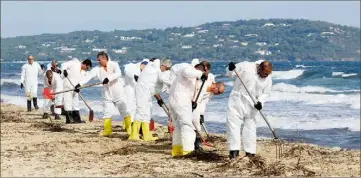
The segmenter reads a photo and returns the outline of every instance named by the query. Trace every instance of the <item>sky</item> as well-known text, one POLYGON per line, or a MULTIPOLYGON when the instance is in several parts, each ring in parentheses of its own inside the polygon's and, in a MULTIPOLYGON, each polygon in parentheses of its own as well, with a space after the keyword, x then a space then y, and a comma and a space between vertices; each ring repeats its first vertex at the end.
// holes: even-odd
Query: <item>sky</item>
POLYGON ((181 26, 185 27, 200 25, 207 22, 222 21, 229 21, 253 19, 285 18, 319 20, 356 27, 360 27, 360 1, 280 1, 200 1, 193 2, 189 1, 108 1, 104 2, 98 1, 51 1, 46 2, 22 1, 18 2, 14 1, 1 1, 1 37, 8 37, 34 35, 46 33, 66 33, 81 30, 90 30, 111 31, 115 29, 121 30, 154 28, 163 29, 168 27, 181 26))

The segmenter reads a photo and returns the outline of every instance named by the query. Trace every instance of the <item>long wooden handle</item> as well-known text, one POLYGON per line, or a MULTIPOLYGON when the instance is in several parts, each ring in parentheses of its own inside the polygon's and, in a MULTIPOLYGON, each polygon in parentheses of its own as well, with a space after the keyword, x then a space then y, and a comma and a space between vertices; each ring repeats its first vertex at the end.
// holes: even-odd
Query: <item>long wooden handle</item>
MULTIPOLYGON (((78 93, 80 97, 83 101, 89 110, 92 110, 83 97, 80 92, 78 93)), ((66 77, 72 86, 75 87, 71 81, 68 77, 66 77)))
MULTIPOLYGON (((279 138, 276 133, 274 129, 273 129, 265 115, 260 111, 262 110, 259 110, 260 113, 262 117, 265 121, 272 133, 275 139, 278 139, 279 138)), ((235 73, 240 81, 247 92, 248 94, 251 98, 254 103, 255 105, 256 103, 256 102, 252 95, 250 93, 240 77, 238 73, 234 70, 235 73)))
MULTIPOLYGON (((79 89, 82 89, 94 86, 102 84, 102 82, 98 82, 100 83, 96 83, 88 85, 81 87, 77 88, 79 89)), ((73 91, 76 89, 69 89, 67 90, 66 90, 58 92, 52 93, 52 95, 54 95, 63 93, 73 91)))

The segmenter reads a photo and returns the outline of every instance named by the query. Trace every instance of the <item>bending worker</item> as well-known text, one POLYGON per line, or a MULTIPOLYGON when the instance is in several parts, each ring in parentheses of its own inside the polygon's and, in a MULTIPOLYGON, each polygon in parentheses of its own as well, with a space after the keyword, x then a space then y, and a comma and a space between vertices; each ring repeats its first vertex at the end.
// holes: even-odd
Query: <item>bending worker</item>
MULTIPOLYGON (((62 68, 63 74, 64 75, 63 82, 64 90, 73 89, 74 89, 75 85, 84 77, 84 72, 92 67, 92 62, 88 59, 87 59, 82 62, 80 62, 77 58, 73 58, 73 59, 62 64, 62 68)), ((75 123, 80 123, 84 122, 81 119, 79 111, 79 97, 77 92, 69 91, 71 92, 68 92, 64 93, 64 107, 66 118, 66 124, 75 123)))
POLYGON ((155 95, 160 93, 163 86, 169 79, 169 75, 164 71, 168 71, 172 66, 171 60, 167 59, 163 59, 161 62, 159 59, 155 59, 152 63, 150 61, 140 74, 139 79, 138 77, 138 82, 135 87, 136 101, 136 107, 137 105, 136 113, 132 127, 132 131, 129 140, 140 140, 139 134, 140 128, 142 128, 143 138, 144 141, 152 141, 158 139, 155 137, 153 137, 151 132, 149 128, 149 123, 151 119, 151 115, 152 97, 155 95))
POLYGON ((226 75, 230 77, 236 77, 235 71, 237 72, 252 96, 257 102, 255 105, 240 81, 237 77, 235 83, 230 95, 228 103, 227 120, 227 136, 228 148, 230 152, 230 159, 236 158, 239 154, 241 143, 241 138, 242 136, 243 148, 246 153, 246 156, 253 157, 256 153, 256 117, 257 111, 262 109, 266 100, 270 94, 272 84, 272 80, 270 75, 272 71, 272 64, 266 60, 258 64, 254 62, 241 62, 235 65, 233 62, 230 62, 226 71, 226 75))
POLYGON ((126 97, 128 113, 131 115, 131 120, 127 122, 124 122, 124 128, 130 136, 131 132, 131 123, 132 123, 135 116, 136 108, 135 86, 137 83, 140 73, 148 63, 149 61, 148 59, 145 59, 140 63, 133 64, 135 63, 126 64, 124 67, 124 78, 125 88, 124 86, 126 97))
POLYGON ((31 110, 31 100, 33 100, 33 104, 35 109, 39 109, 38 105, 37 104, 37 97, 38 79, 38 75, 42 76, 44 72, 44 66, 34 61, 34 57, 30 55, 29 55, 27 59, 28 63, 27 63, 22 66, 21 79, 21 86, 20 84, 21 89, 25 87, 25 94, 27 98, 27 111, 30 112, 31 110))
MULTIPOLYGON (((63 82, 59 74, 51 70, 47 70, 44 79, 44 86, 47 87, 51 88, 53 92, 58 92, 63 90, 63 82)), ((55 120, 60 120, 61 108, 58 107, 61 105, 62 105, 63 98, 63 94, 56 94, 55 97, 54 101, 55 107, 54 111, 55 113, 55 120)), ((45 119, 49 117, 48 111, 49 112, 51 111, 50 106, 51 106, 53 101, 49 99, 45 99, 44 104, 44 111, 43 118, 45 119)))
POLYGON ((176 78, 172 84, 170 88, 169 97, 170 111, 175 129, 174 129, 172 141, 172 156, 179 156, 188 154, 194 150, 194 144, 196 135, 192 121, 192 104, 194 96, 197 94, 195 90, 196 86, 196 80, 200 79, 203 81, 207 80, 206 67, 202 64, 198 64, 194 67, 190 66, 190 65, 185 67, 179 71, 176 78))
MULTIPOLYGON (((131 122, 131 117, 127 110, 124 88, 121 82, 121 71, 119 66, 117 62, 110 61, 107 53, 103 52, 99 52, 97 55, 97 59, 99 64, 100 65, 95 67, 86 75, 84 79, 77 84, 75 88, 77 89, 91 80, 91 79, 96 78, 100 81, 102 81, 103 87, 102 86, 103 108, 104 130, 101 134, 103 136, 110 136, 112 133, 112 128, 111 124, 112 120, 112 109, 114 105, 117 108, 119 112, 124 119, 125 122, 131 122)), ((76 90, 77 93, 80 90, 76 90)))

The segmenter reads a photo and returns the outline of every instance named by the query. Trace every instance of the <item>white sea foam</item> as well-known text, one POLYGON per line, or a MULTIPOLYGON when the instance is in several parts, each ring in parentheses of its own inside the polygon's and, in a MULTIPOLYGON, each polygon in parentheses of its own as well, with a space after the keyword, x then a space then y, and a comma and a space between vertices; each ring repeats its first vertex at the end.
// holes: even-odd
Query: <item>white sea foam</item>
POLYGON ((332 76, 335 77, 341 77, 345 78, 355 76, 359 75, 356 73, 352 73, 348 74, 343 72, 332 72, 332 76))
POLYGON ((293 69, 295 70, 283 71, 273 71, 272 74, 272 78, 275 79, 281 80, 294 79, 300 76, 304 73, 304 70, 300 69, 293 69))

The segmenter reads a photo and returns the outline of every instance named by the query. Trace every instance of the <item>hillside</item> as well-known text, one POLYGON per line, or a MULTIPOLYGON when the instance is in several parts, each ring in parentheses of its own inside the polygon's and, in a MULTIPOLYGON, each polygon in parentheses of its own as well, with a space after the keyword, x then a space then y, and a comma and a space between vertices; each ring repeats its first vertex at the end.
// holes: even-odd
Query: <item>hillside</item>
POLYGON ((23 60, 26 55, 33 54, 39 60, 49 60, 54 58, 62 60, 72 56, 80 58, 94 57, 98 51, 106 50, 113 59, 119 60, 128 59, 133 60, 154 57, 169 57, 176 60, 188 60, 192 58, 206 58, 210 60, 231 60, 242 59, 255 60, 261 57, 276 61, 287 60, 291 61, 300 60, 360 60, 360 28, 350 27, 319 21, 287 19, 263 19, 259 20, 245 20, 216 22, 208 23, 194 27, 174 27, 165 29, 127 30, 116 30, 108 32, 94 31, 77 31, 65 34, 45 34, 33 36, 24 36, 9 38, 1 38, 1 59, 6 61, 23 60))

